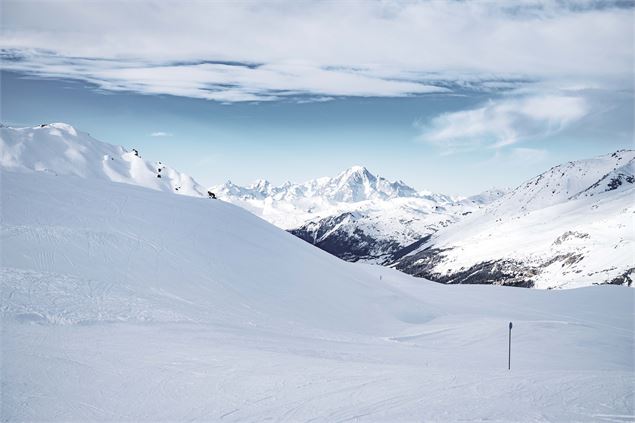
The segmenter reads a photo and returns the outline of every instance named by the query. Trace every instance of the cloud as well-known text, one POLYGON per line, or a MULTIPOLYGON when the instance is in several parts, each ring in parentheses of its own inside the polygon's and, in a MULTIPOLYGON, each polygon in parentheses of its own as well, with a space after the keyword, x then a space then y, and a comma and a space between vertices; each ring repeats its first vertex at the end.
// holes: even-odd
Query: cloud
POLYGON ((173 136, 173 134, 168 132, 156 131, 158 132, 152 132, 150 135, 150 136, 155 137, 169 137, 173 136))
POLYGON ((255 66, 241 63, 217 63, 157 64, 122 61, 115 62, 101 59, 68 59, 54 54, 34 51, 4 51, 4 57, 14 57, 4 62, 1 68, 55 78, 71 78, 82 79, 107 90, 116 91, 131 91, 147 94, 164 94, 229 102, 276 100, 285 97, 297 97, 306 102, 308 94, 316 101, 324 101, 332 96, 362 96, 395 97, 417 94, 447 92, 448 88, 417 82, 372 76, 358 70, 321 68, 308 63, 288 62, 255 66))
POLYGON ((124 90, 150 94, 168 94, 229 102, 274 100, 291 97, 378 96, 409 96, 463 88, 504 91, 530 81, 620 87, 631 84, 633 45, 632 33, 633 15, 630 3, 579 1, 554 2, 531 0, 512 2, 299 2, 289 1, 256 2, 151 1, 78 3, 74 1, 39 2, 4 0, 0 42, 3 53, 2 68, 47 77, 67 77, 85 80, 107 90, 124 90))
MULTIPOLYGON (((584 117, 589 111, 589 107, 585 99, 581 97, 558 95, 535 95, 519 98, 506 98, 496 101, 491 101, 479 107, 469 110, 441 114, 426 123, 417 125, 422 128, 421 140, 443 147, 448 152, 471 150, 478 147, 498 148, 512 145, 524 140, 542 138, 561 131, 574 122, 584 117)), ((524 149, 517 152, 526 153, 531 150, 524 149)))

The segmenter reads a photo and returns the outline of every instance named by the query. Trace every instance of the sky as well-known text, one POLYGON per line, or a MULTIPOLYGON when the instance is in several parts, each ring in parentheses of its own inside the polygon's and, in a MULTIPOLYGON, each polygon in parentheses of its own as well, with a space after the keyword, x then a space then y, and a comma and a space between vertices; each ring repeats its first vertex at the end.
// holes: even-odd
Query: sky
POLYGON ((276 184, 334 175, 353 165, 364 165, 372 172, 393 180, 400 179, 416 188, 464 196, 495 187, 512 187, 556 164, 633 147, 633 78, 634 2, 601 1, 381 1, 151 2, 1 1, 0 122, 12 126, 30 126, 47 122, 67 122, 103 141, 140 149, 144 158, 164 161, 209 186, 229 180, 242 185, 263 177, 276 184))

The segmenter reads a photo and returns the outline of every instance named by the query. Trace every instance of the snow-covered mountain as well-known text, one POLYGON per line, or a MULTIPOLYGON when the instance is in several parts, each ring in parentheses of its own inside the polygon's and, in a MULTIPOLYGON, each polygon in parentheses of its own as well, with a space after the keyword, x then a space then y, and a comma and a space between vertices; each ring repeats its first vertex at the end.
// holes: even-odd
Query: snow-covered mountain
POLYGON ((246 187, 238 186, 230 182, 209 189, 220 198, 249 210, 255 214, 334 255, 349 261, 362 261, 372 263, 383 263, 391 259, 393 254, 421 238, 429 235, 501 196, 504 191, 492 190, 477 196, 461 199, 425 191, 420 193, 402 181, 393 182, 372 173, 363 166, 353 166, 333 178, 323 177, 300 184, 286 183, 280 186, 272 186, 267 180, 259 180, 246 187))
MULTIPOLYGON (((347 260, 391 265, 405 272, 446 283, 492 283, 545 288, 581 286, 598 283, 631 284, 635 266, 632 254, 634 246, 634 151, 619 151, 599 158, 567 163, 553 168, 506 193, 497 189, 464 199, 417 191, 400 181, 392 182, 374 175, 363 167, 355 166, 332 178, 321 178, 301 184, 288 183, 275 187, 263 179, 246 188, 227 183, 213 189, 219 197, 243 207, 330 253, 347 260)), ((137 185, 155 190, 207 198, 207 190, 186 175, 158 162, 145 161, 138 153, 98 141, 68 125, 59 123, 29 128, 0 128, 0 166, 5 170, 24 173, 41 172, 137 185)))
POLYGON ((392 254, 421 238, 429 235, 457 220, 459 216, 458 211, 450 202, 443 206, 433 200, 412 197, 410 198, 398 198, 385 201, 371 201, 342 206, 335 215, 310 220, 297 228, 288 230, 293 234, 311 243, 328 252, 348 261, 360 261, 380 264, 391 260, 392 254))
POLYGON ((447 283, 490 283, 547 288, 566 288, 605 283, 630 285, 635 275, 635 183, 635 150, 622 150, 608 155, 559 165, 524 183, 482 210, 443 230, 438 232, 396 263, 399 270, 447 283))
POLYGON ((142 186, 151 189, 192 196, 207 196, 207 190, 197 183, 189 176, 175 170, 159 161, 153 162, 142 159, 138 151, 133 149, 129 151, 122 147, 101 142, 65 123, 54 123, 32 127, 22 128, 0 127, 0 166, 5 169, 15 171, 44 171, 59 175, 73 175, 85 178, 99 179, 142 186))
POLYGON ((384 200, 402 197, 416 197, 420 195, 415 190, 401 181, 391 182, 384 178, 373 174, 363 166, 353 166, 333 178, 325 177, 309 181, 302 184, 295 184, 288 182, 280 186, 272 186, 267 180, 261 179, 246 187, 237 186, 229 181, 224 184, 213 188, 222 197, 234 197, 245 200, 271 198, 277 201, 286 201, 290 202, 310 199, 323 200, 333 203, 350 203, 371 200, 384 200))
MULTIPOLYGON (((11 130, 3 130, 0 148, 0 221, 1 421, 307 421, 311 419, 391 421, 597 421, 599 417, 632 415, 633 336, 633 295, 623 287, 607 286, 557 292, 486 286, 447 287, 383 267, 344 262, 231 204, 193 196, 173 195, 171 184, 163 189, 137 174, 120 173, 124 180, 108 177, 104 168, 105 154, 117 158, 118 147, 106 147, 86 137, 73 137, 71 128, 55 133, 56 127, 24 130, 38 138, 35 144, 8 139, 11 130), (512 371, 507 371, 507 324, 514 320, 512 371)), ((121 166, 150 177, 155 169, 131 157, 121 166)))

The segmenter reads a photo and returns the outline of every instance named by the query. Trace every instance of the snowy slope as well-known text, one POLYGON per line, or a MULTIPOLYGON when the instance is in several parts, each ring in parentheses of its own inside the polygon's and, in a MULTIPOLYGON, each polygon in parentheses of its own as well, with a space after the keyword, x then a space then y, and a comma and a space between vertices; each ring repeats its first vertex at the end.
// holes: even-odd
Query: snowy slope
POLYGON ((136 185, 158 190, 193 196, 207 196, 207 191, 190 177, 171 168, 160 162, 152 162, 144 160, 134 151, 129 151, 120 146, 116 146, 98 141, 68 124, 60 123, 53 123, 34 127, 20 128, 0 127, 0 167, 16 171, 42 171, 62 175, 74 175, 86 178, 94 178, 136 185))
POLYGON ((521 185, 481 211, 457 224, 437 233, 419 249, 397 263, 397 269, 448 283, 496 283, 545 288, 568 288, 604 283, 631 284, 635 270, 635 226, 635 188, 633 174, 635 159, 635 151, 619 151, 612 154, 557 166, 521 185))
MULTIPOLYGON (((557 292, 481 286, 445 286, 413 278, 391 269, 344 262, 230 204, 205 198, 180 196, 128 184, 115 183, 89 168, 85 175, 29 171, 19 162, 0 168, 0 295, 2 332, 0 373, 2 421, 304 421, 312 419, 320 421, 603 421, 633 414, 633 295, 624 287, 595 287, 557 292), (507 370, 507 321, 515 323, 512 371, 507 370)), ((43 157, 50 163, 59 158, 43 157)))
POLYGON ((457 203, 467 206, 469 208, 474 208, 474 205, 483 206, 487 205, 496 201, 508 192, 506 190, 498 189, 494 188, 475 195, 470 196, 466 198, 457 200, 457 203))
MULTIPOLYGON (((3 265, 55 275, 71 276, 70 284, 92 283, 123 299, 111 301, 120 304, 122 314, 102 315, 103 319, 111 321, 128 320, 137 321, 154 320, 143 306, 145 302, 170 305, 162 313, 178 321, 197 321, 209 319, 208 315, 224 316, 233 323, 250 322, 256 326, 267 326, 268 319, 281 318, 285 323, 276 322, 276 327, 301 323, 317 327, 336 325, 336 329, 363 331, 370 327, 380 330, 382 323, 399 323, 398 317, 390 318, 389 302, 373 302, 372 297, 389 296, 390 292, 375 288, 350 265, 319 250, 233 205, 209 199, 162 195, 136 187, 61 175, 3 173, 2 232, 3 249, 2 256, 3 265), (127 304, 125 296, 145 299, 138 304, 127 304), (321 304, 328 304, 328 315, 323 315, 321 304), (364 310, 373 310, 373 316, 364 316, 364 310), (324 273, 331 275, 327 280, 321 279, 324 273)), ((95 319, 96 309, 81 310, 61 310, 49 316, 43 311, 32 310, 27 313, 39 313, 44 321, 68 320, 72 323, 95 319)))
POLYGON ((41 172, 19 173, 3 171, 0 202, 2 348, 2 421, 155 421, 356 420, 379 421, 597 421, 632 414, 633 355, 633 296, 623 287, 598 287, 560 292, 488 287, 448 287, 407 276, 390 269, 343 262, 230 204, 207 199, 171 195, 126 184, 41 172), (506 371, 507 321, 516 323, 512 371, 506 371))
MULTIPOLYGON (((590 159, 571 162, 556 166, 519 186, 510 192, 498 203, 489 208, 490 213, 511 215, 539 209, 566 202, 586 191, 596 184, 608 177, 608 175, 625 168, 632 168, 635 155, 635 150, 621 150, 614 153, 590 159)), ((625 188, 632 189, 632 182, 626 184, 625 188)))
POLYGON ((397 198, 385 201, 367 201, 340 207, 339 214, 311 220, 289 232, 345 260, 381 264, 388 260, 393 253, 423 237, 428 235, 456 221, 466 208, 459 209, 452 204, 440 205, 436 201, 424 198, 397 198))
POLYGON ((501 196, 503 191, 495 190, 464 199, 455 199, 445 195, 428 192, 418 192, 401 181, 392 182, 373 174, 363 166, 353 166, 333 178, 323 177, 300 184, 287 183, 276 187, 264 179, 255 182, 247 187, 241 187, 229 182, 209 189, 224 200, 240 206, 328 252, 348 261, 359 261, 371 263, 383 263, 390 259, 394 253, 422 238, 429 235, 501 196))

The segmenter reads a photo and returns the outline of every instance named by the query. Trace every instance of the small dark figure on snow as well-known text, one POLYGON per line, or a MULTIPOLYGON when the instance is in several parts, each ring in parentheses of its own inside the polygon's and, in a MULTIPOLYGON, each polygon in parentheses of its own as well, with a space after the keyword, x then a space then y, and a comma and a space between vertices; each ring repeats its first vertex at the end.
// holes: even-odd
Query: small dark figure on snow
POLYGON ((157 174, 157 178, 161 178, 161 174, 157 174))
POLYGON ((214 199, 216 199, 216 195, 213 192, 209 191, 208 190, 208 194, 209 198, 214 199))
POLYGON ((135 155, 135 156, 140 157, 139 154, 138 150, 136 149, 132 149, 132 150, 135 155))

